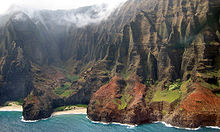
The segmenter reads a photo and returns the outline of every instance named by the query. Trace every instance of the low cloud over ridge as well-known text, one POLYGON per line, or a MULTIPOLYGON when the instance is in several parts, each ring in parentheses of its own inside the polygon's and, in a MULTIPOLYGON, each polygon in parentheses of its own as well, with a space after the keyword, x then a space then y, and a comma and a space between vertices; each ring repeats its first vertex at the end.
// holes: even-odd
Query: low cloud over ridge
POLYGON ((84 0, 80 1, 76 0, 26 0, 7 0, 0 5, 0 14, 10 14, 19 11, 21 11, 28 15, 30 18, 34 18, 35 20, 39 20, 43 23, 47 23, 44 18, 45 18, 45 13, 44 13, 42 17, 42 11, 47 13, 46 20, 47 18, 51 19, 48 21, 56 21, 57 24, 63 24, 72 23, 77 24, 75 25, 79 27, 92 23, 97 23, 104 19, 106 19, 111 13, 113 11, 120 5, 121 5, 128 0, 112 0, 108 2, 109 1, 103 0, 84 0), (6 7, 9 8, 5 12, 6 7))
POLYGON ((82 1, 76 0, 8 0, 6 1, 2 1, 0 5, 0 14, 6 13, 7 10, 12 6, 19 6, 19 7, 31 9, 38 10, 46 9, 51 10, 58 10, 58 9, 62 10, 69 9, 73 9, 86 6, 96 5, 100 5, 104 4, 108 5, 108 7, 112 9, 116 7, 121 3, 125 2, 127 0, 113 0, 109 1, 103 0, 80 0, 82 1))

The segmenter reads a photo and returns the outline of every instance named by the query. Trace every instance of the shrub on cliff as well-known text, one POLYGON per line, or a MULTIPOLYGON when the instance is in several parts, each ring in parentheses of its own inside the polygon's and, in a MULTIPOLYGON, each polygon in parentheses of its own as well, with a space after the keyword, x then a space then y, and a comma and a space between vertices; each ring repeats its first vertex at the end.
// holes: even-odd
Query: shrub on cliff
POLYGON ((169 86, 169 90, 175 90, 180 88, 181 84, 182 84, 180 79, 177 79, 176 81, 169 86))

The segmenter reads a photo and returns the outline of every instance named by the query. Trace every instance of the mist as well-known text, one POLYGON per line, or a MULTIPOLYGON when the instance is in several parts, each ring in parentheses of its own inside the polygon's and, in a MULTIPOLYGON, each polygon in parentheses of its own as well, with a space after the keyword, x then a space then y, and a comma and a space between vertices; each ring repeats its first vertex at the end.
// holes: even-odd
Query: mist
POLYGON ((113 0, 109 1, 103 0, 81 0, 83 1, 75 0, 8 0, 6 1, 1 1, 0 8, 0 14, 3 14, 7 12, 9 8, 13 6, 17 6, 28 9, 40 10, 45 9, 52 10, 56 10, 61 9, 59 10, 75 9, 81 7, 94 5, 98 5, 107 4, 109 8, 114 8, 118 6, 121 3, 125 2, 127 0, 113 0))
MULTIPOLYGON (((11 14, 15 13, 16 12, 21 11, 26 14, 31 18, 37 20, 35 19, 41 20, 44 24, 44 17, 46 16, 42 16, 42 12, 47 12, 48 16, 45 17, 50 17, 51 21, 56 21, 56 23, 61 24, 66 24, 66 22, 75 24, 79 27, 92 23, 96 23, 101 21, 101 20, 105 19, 119 6, 128 0, 113 0, 109 1, 103 0, 81 0, 83 1, 75 0, 8 0, 6 1, 2 1, 0 7, 0 15, 11 14)), ((18 19, 21 20, 22 18, 18 19)))

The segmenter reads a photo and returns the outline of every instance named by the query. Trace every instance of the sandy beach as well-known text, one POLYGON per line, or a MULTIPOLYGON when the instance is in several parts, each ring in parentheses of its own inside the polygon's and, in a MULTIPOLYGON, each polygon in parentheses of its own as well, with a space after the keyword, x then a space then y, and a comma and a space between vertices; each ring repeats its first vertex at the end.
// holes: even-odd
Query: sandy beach
MULTIPOLYGON (((52 113, 52 116, 62 115, 69 114, 85 114, 87 113, 87 109, 82 107, 74 107, 74 108, 70 110, 60 111, 59 111, 52 113)), ((23 110, 21 105, 18 105, 12 102, 13 103, 9 103, 9 106, 4 106, 0 107, 0 111, 18 111, 22 112, 23 110)))
POLYGON ((4 106, 0 107, 0 111, 21 111, 22 113, 23 110, 21 105, 18 105, 12 102, 13 103, 9 103, 9 106, 4 106))
POLYGON ((59 115, 72 114, 86 114, 87 112, 87 108, 79 107, 75 107, 75 109, 74 109, 63 111, 54 112, 52 115, 53 116, 59 115))

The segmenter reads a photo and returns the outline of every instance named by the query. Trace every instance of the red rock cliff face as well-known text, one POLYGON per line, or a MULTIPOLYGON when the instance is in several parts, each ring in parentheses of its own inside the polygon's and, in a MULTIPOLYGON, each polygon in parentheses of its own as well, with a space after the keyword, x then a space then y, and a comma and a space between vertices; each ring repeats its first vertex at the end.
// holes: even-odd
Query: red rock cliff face
MULTIPOLYGON (((219 39, 220 39, 219 20, 220 7, 219 2, 212 1, 198 0, 189 1, 189 0, 163 0, 154 2, 157 4, 152 4, 152 10, 144 9, 139 12, 133 20, 124 27, 122 35, 122 39, 117 49, 111 52, 115 52, 117 60, 112 72, 116 74, 130 74, 130 79, 135 74, 144 85, 136 82, 130 88, 123 88, 122 93, 117 83, 118 78, 113 78, 111 82, 103 86, 95 93, 90 102, 88 109, 88 117, 93 120, 100 121, 139 124, 146 122, 159 121, 165 121, 175 126, 195 128, 195 127, 211 125, 214 126, 219 126, 220 116, 219 101, 220 81, 219 50, 220 46, 219 39), (175 80, 179 78, 183 84, 172 90, 171 86, 175 84, 175 80), (149 80, 152 81, 150 86, 146 89, 145 85, 149 85, 149 80), (128 101, 123 101, 125 97, 128 98, 128 101), (159 80, 159 84, 154 82, 159 80), (110 94, 107 96, 101 96, 106 94, 110 94), (131 100, 129 97, 131 94, 131 100)), ((127 79, 126 84, 129 84, 127 79)))
POLYGON ((185 99, 184 98, 176 108, 174 104, 179 103, 177 102, 169 103, 165 101, 157 102, 146 103, 146 91, 148 90, 145 85, 138 82, 132 81, 126 81, 116 76, 111 80, 111 82, 101 87, 93 96, 90 102, 88 109, 88 115, 89 119, 96 121, 111 122, 117 122, 131 124, 136 124, 151 123, 155 121, 164 121, 175 126, 181 127, 196 128, 202 126, 220 126, 220 98, 216 96, 213 92, 197 83, 192 84, 190 88, 194 89, 185 99), (168 113, 164 113, 165 110, 168 113), (129 84, 132 82, 134 84, 129 84))
POLYGON ((173 125, 181 127, 190 127, 195 128, 201 126, 220 126, 220 98, 213 94, 211 91, 197 83, 193 83, 193 87, 195 90, 190 94, 181 102, 179 107, 178 107, 173 115, 171 115, 167 122, 172 124, 173 125))
POLYGON ((4 33, 0 35, 5 37, 0 38, 0 95, 5 95, 11 91, 15 91, 12 96, 17 95, 24 97, 30 92, 33 84, 35 88, 26 99, 23 106, 24 110, 23 114, 26 119, 34 120, 49 117, 55 107, 66 105, 70 105, 80 103, 90 103, 88 110, 88 117, 93 120, 100 121, 139 124, 162 120, 177 126, 188 127, 196 127, 202 125, 219 125, 219 107, 220 83, 220 58, 220 18, 220 2, 213 0, 129 0, 122 7, 117 9, 106 21, 96 25, 92 24, 81 28, 71 28, 67 31, 59 34, 69 34, 63 38, 58 35, 62 41, 54 42, 58 39, 52 37, 54 33, 48 32, 45 28, 35 24, 28 18, 26 22, 13 23, 13 21, 9 21, 5 29, 4 33), (5 56, 10 51, 6 48, 15 40, 20 40, 16 49, 19 54, 5 56), (61 76, 52 73, 58 71, 49 66, 46 69, 41 65, 38 71, 34 64, 57 65, 65 69, 59 69, 61 76), (6 91, 5 86, 13 84, 12 90, 6 91), (175 80, 180 80, 183 84, 180 86, 179 82, 175 80), (23 76, 13 76, 18 73, 23 76), (18 85, 20 89, 14 90, 18 85), (71 70, 71 75, 66 75, 71 70), (25 95, 21 95, 24 91, 26 91, 25 95), (65 67, 69 70, 67 73, 65 67), (111 79, 110 83, 106 83, 111 79), (192 85, 196 83, 200 85, 192 85))
POLYGON ((93 120, 97 121, 110 122, 116 122, 132 124, 138 124, 150 122, 148 118, 142 118, 144 117, 148 117, 150 112, 149 111, 146 107, 145 103, 143 101, 145 97, 145 93, 147 89, 146 86, 134 80, 126 81, 116 76, 112 78, 111 82, 101 87, 93 96, 90 102, 91 105, 89 105, 88 110, 88 117, 93 120))

